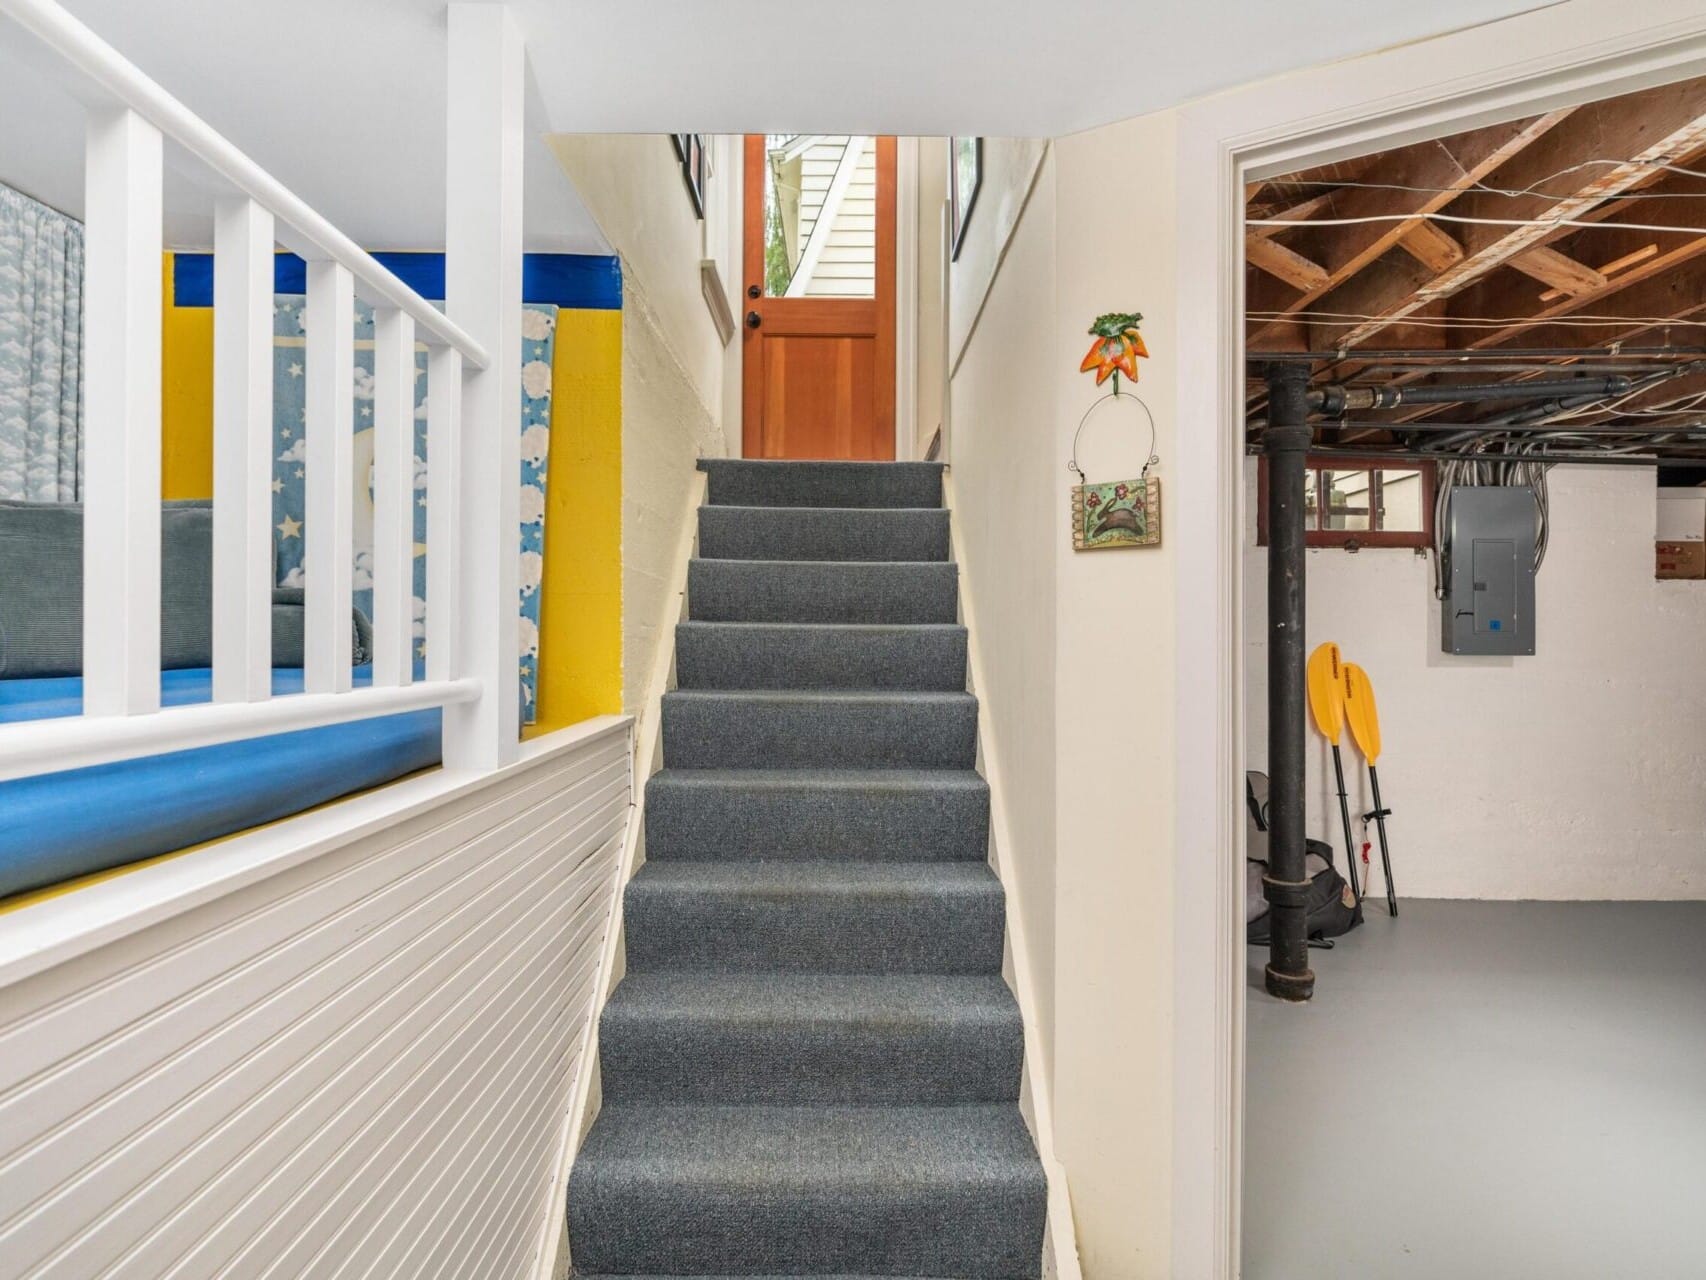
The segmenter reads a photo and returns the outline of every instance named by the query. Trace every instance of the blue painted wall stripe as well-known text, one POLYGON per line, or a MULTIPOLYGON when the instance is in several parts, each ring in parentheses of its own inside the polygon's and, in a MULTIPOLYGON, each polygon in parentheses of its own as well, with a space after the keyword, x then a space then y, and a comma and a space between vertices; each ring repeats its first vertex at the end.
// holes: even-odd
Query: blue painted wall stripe
MULTIPOLYGON (((621 265, 615 255, 525 254, 523 261, 523 301, 575 309, 620 310, 622 305, 621 265)), ((372 255, 423 297, 440 301, 444 296, 445 265, 443 253, 405 252, 377 252, 372 255)), ((174 262, 174 292, 177 306, 210 307, 213 299, 213 259, 211 254, 177 253, 174 262)), ((276 254, 275 293, 300 294, 305 293, 305 263, 293 254, 276 254)))

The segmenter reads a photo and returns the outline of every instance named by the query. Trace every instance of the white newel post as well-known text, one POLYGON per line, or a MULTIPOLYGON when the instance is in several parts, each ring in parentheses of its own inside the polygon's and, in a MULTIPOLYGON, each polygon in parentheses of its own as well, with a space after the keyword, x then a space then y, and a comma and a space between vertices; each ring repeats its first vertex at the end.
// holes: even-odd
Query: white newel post
POLYGON ((212 620, 213 697, 219 702, 253 702, 271 694, 271 591, 276 570, 272 551, 273 363, 274 218, 252 198, 236 197, 220 200, 215 215, 212 620))
POLYGON ((305 511, 301 529, 289 531, 304 538, 305 608, 305 687, 309 693, 341 693, 351 689, 352 529, 354 350, 354 281, 349 269, 331 260, 308 261, 305 324, 305 511))
POLYGON ((158 711, 160 700, 162 157, 162 135, 131 109, 92 111, 86 135, 85 366, 83 657, 85 715, 130 715, 158 711))
POLYGON ((458 0, 449 6, 446 280, 447 314, 488 353, 489 366, 465 376, 462 420, 460 586, 456 602, 457 674, 480 682, 478 699, 444 708, 444 765, 487 770, 513 761, 518 755, 519 711, 518 644, 518 531, 521 313, 523 117, 526 44, 507 7, 458 0))

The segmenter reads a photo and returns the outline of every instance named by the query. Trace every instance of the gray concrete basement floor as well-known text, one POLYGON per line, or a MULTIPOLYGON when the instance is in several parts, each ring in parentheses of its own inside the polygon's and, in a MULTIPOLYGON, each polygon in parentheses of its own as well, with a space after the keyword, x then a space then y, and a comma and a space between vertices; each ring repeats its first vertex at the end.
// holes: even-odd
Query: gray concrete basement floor
POLYGON ((1698 1279, 1706 1276, 1706 903, 1549 903, 1406 901, 1396 921, 1371 901, 1366 924, 1328 951, 1311 950, 1317 995, 1305 1006, 1284 1006, 1261 989, 1265 949, 1249 949, 1243 1275, 1248 1280, 1482 1280, 1698 1279))

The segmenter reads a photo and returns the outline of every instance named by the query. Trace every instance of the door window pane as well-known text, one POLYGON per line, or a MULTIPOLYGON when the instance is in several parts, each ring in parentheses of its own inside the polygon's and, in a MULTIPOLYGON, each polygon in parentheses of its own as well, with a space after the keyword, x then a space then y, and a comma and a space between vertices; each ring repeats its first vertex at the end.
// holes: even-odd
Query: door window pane
POLYGON ((1423 487, 1421 473, 1417 470, 1383 469, 1379 473, 1381 495, 1379 528, 1386 531, 1419 532, 1425 529, 1423 506, 1423 487))
POLYGON ((1371 473, 1367 471, 1335 470, 1328 473, 1328 506, 1324 527, 1331 530, 1366 531, 1371 528, 1371 473))
POLYGON ((875 297, 876 184, 875 138, 867 136, 833 135, 767 135, 766 144, 765 195, 765 294, 772 297, 868 298, 875 297))

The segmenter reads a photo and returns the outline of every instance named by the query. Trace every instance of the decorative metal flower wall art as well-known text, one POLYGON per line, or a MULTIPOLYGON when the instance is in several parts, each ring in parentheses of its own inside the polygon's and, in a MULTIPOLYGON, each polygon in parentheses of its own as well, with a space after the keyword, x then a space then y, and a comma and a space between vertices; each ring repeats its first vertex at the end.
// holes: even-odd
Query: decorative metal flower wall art
POLYGON ((1107 313, 1096 318, 1088 332, 1095 338, 1080 366, 1080 372, 1096 372, 1096 386, 1101 386, 1111 376, 1114 380, 1114 393, 1118 394, 1118 376, 1122 373, 1134 383, 1140 380, 1136 363, 1137 358, 1148 358, 1149 354, 1138 327, 1143 318, 1141 313, 1107 313))

